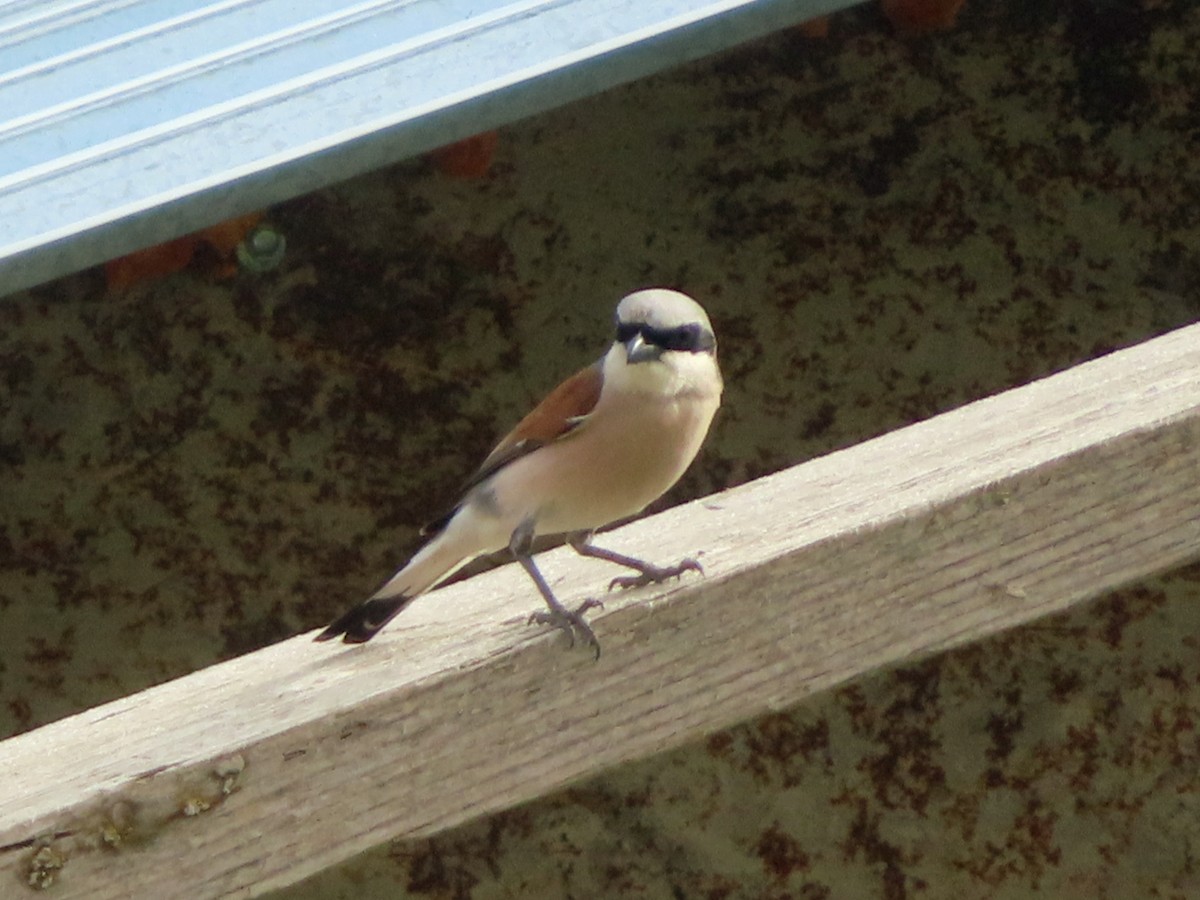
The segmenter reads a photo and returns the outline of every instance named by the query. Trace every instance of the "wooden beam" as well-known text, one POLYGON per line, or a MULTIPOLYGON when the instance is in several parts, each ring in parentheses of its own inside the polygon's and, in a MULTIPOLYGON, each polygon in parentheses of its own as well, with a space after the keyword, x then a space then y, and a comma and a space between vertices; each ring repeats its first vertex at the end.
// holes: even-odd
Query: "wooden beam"
MULTIPOLYGON (((1195 326, 608 534, 607 545, 666 561, 702 550, 708 576, 612 598, 594 622, 605 651, 600 661, 523 622, 539 601, 522 573, 510 566, 425 597, 373 643, 358 647, 316 645, 305 635, 11 739, 0 747, 0 892, 17 897, 16 885, 51 885, 57 898, 248 896, 283 886, 392 837, 426 834, 545 793, 608 767, 669 748, 879 668, 997 632, 1198 555, 1200 534, 1200 326, 1195 326)), ((576 601, 607 583, 607 567, 557 550, 544 557, 544 568, 565 600, 576 601)))

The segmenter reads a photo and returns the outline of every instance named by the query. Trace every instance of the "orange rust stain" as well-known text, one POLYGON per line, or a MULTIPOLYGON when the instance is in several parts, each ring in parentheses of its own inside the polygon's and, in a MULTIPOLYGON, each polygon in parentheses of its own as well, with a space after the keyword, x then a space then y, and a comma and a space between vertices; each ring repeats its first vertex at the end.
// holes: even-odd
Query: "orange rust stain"
POLYGON ((196 244, 195 238, 189 235, 151 247, 108 261, 105 265, 106 284, 110 290, 123 291, 143 281, 159 279, 185 268, 193 258, 196 244))
POLYGON ((881 0, 883 12, 899 32, 907 34, 917 34, 950 29, 954 25, 965 0, 881 0))
POLYGON ((827 16, 821 16, 802 23, 797 27, 804 36, 814 39, 822 39, 828 37, 830 29, 830 18, 827 16))
POLYGON ((440 172, 451 177, 467 179, 480 178, 487 175, 493 161, 498 143, 498 132, 488 131, 449 145, 433 150, 429 155, 440 172))
POLYGON ((263 212, 255 212, 222 222, 208 228, 108 261, 104 267, 107 286, 111 291, 123 291, 144 281, 155 281, 186 268, 191 264, 199 247, 204 244, 212 249, 219 261, 212 273, 219 278, 231 277, 238 269, 233 258, 238 244, 252 228, 262 220, 263 212))
POLYGON ((263 218, 263 212, 255 212, 224 221, 195 233, 198 239, 214 248, 221 258, 229 258, 233 256, 239 243, 263 218))

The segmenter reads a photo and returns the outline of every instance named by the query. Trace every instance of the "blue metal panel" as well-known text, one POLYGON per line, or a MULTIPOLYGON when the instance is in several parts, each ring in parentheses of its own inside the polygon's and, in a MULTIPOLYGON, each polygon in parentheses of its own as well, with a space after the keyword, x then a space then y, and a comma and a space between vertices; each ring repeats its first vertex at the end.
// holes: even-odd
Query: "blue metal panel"
POLYGON ((266 205, 845 5, 850 0, 321 0, 17 0, 0 5, 0 295, 266 205))

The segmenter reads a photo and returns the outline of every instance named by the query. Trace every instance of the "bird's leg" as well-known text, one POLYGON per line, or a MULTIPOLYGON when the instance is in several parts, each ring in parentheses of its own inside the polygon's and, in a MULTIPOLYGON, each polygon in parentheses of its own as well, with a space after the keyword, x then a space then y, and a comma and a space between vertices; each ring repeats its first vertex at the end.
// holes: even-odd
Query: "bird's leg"
POLYGON ((597 661, 600 655, 600 645, 592 629, 584 618, 584 613, 590 609, 604 606, 600 601, 589 598, 573 611, 566 608, 556 597, 532 559, 531 552, 534 534, 533 521, 527 520, 512 533, 509 546, 510 551, 534 582, 549 608, 548 611, 536 611, 531 614, 527 622, 553 626, 565 632, 573 647, 577 635, 584 643, 593 646, 597 661))
POLYGON ((638 571, 638 576, 618 576, 609 583, 610 592, 615 586, 624 589, 658 583, 680 576, 687 571, 694 571, 704 574, 701 566, 695 559, 687 558, 672 566, 662 567, 606 549, 593 546, 590 542, 592 537, 592 532, 581 532, 570 535, 567 542, 581 555, 604 560, 638 571))

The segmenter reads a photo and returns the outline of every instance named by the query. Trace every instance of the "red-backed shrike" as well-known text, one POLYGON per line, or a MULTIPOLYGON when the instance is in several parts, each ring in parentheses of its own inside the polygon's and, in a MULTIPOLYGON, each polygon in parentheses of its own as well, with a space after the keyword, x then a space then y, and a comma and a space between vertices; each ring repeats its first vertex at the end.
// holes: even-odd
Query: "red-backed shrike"
POLYGON ((534 613, 529 620, 554 626, 591 645, 599 656, 599 643, 582 613, 600 603, 590 599, 573 611, 560 604, 530 556, 535 535, 565 534, 576 552, 633 569, 638 575, 615 578, 609 586, 632 587, 659 582, 701 567, 691 558, 665 568, 591 545, 593 530, 640 512, 679 479, 698 451, 718 407, 723 385, 716 359, 716 341, 705 311, 687 295, 667 289, 646 289, 626 296, 617 306, 615 342, 598 362, 574 375, 556 388, 497 445, 466 485, 460 502, 447 514, 422 530, 432 538, 370 598, 347 612, 316 637, 319 642, 339 637, 352 644, 369 640, 412 601, 476 557, 508 548, 534 581, 550 611, 534 613))

